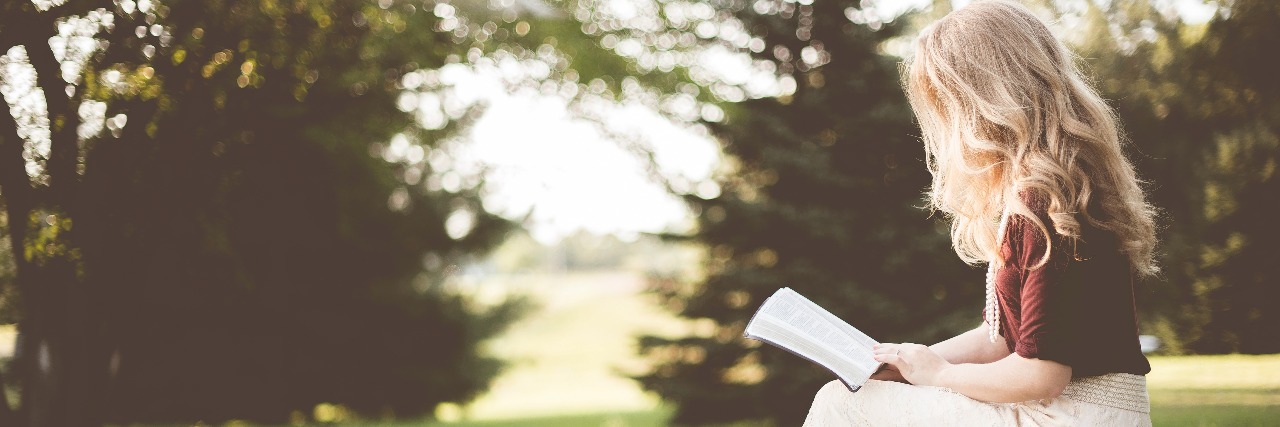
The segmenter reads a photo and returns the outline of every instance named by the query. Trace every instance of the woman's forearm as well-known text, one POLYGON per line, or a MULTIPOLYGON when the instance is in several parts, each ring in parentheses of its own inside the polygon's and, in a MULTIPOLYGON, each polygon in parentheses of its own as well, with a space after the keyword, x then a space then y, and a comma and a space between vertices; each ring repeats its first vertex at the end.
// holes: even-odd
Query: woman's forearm
POLYGON ((1070 366, 1051 361, 1025 358, 1017 354, 1010 354, 1003 359, 990 363, 972 363, 954 364, 943 369, 939 372, 936 385, 946 387, 976 400, 990 402, 1007 403, 1052 398, 1059 396, 1072 377, 1070 366))
POLYGON ((949 339, 930 346, 932 350, 941 356, 948 362, 953 364, 972 363, 991 363, 1002 359, 1010 354, 1002 337, 997 337, 997 343, 989 342, 987 325, 985 321, 976 328, 958 335, 949 339))

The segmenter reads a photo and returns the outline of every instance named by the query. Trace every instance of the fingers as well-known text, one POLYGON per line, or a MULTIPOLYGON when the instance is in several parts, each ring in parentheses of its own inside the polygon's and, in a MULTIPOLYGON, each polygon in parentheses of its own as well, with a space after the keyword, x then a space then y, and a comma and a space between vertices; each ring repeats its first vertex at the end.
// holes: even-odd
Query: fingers
POLYGON ((910 368, 909 360, 921 351, 927 351, 927 346, 913 343, 901 343, 899 344, 889 343, 876 344, 873 348, 874 360, 891 366, 900 371, 908 371, 910 368))
POLYGON ((927 348, 927 347, 919 344, 909 343, 902 343, 898 344, 892 343, 883 343, 873 346, 873 354, 892 354, 896 355, 909 354, 913 354, 921 349, 927 348))
POLYGON ((901 370, 902 358, 902 349, 900 344, 876 344, 873 349, 873 357, 875 361, 890 365, 897 369, 901 370))
POLYGON ((877 354, 874 356, 874 360, 891 365, 900 370, 902 370, 901 366, 905 365, 905 364, 901 356, 897 354, 877 354))
POLYGON ((900 353, 901 350, 898 344, 878 344, 873 347, 873 353, 878 355, 881 354, 895 354, 900 353))
POLYGON ((890 364, 880 362, 875 372, 873 372, 872 378, 874 378, 878 375, 886 375, 901 376, 898 368, 890 364))

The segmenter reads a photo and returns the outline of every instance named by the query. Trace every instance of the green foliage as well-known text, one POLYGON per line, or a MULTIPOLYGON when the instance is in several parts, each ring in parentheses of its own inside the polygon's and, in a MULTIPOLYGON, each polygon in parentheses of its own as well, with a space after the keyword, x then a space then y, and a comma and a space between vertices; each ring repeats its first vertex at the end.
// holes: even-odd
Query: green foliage
POLYGON ((849 22, 844 9, 858 7, 858 2, 824 1, 773 15, 742 11, 738 16, 769 45, 758 57, 787 59, 778 69, 793 71, 797 86, 793 95, 740 102, 733 108, 727 122, 716 129, 732 165, 716 179, 724 190, 718 198, 687 197, 700 215, 697 239, 709 248, 706 280, 690 286, 661 281, 655 289, 682 317, 714 320, 717 330, 681 339, 646 338, 641 343, 659 365, 640 381, 677 406, 673 421, 684 424, 722 423, 745 419, 767 419, 779 425, 798 425, 815 393, 831 376, 800 357, 741 338, 744 325, 756 307, 778 287, 790 286, 881 341, 932 342, 979 323, 981 272, 964 265, 950 249, 944 227, 922 210, 922 191, 929 183, 921 145, 897 76, 897 58, 880 53, 879 45, 903 30, 898 22, 876 30, 849 22), (801 53, 817 44, 830 54, 828 64, 805 63, 801 53))
POLYGON ((1126 50, 1103 32, 1083 45, 1108 98, 1113 99, 1139 155, 1135 158, 1155 204, 1164 210, 1161 251, 1164 276, 1139 288, 1138 296, 1146 309, 1146 332, 1160 335, 1169 352, 1222 353, 1226 352, 1269 353, 1280 351, 1280 340, 1276 340, 1280 296, 1272 285, 1280 273, 1272 259, 1277 251, 1277 229, 1270 218, 1280 186, 1275 171, 1280 155, 1280 84, 1257 70, 1275 68, 1275 57, 1268 53, 1280 39, 1275 23, 1280 11, 1275 2, 1242 0, 1232 3, 1229 14, 1197 27, 1160 16, 1147 2, 1119 2, 1093 15, 1095 29, 1106 26, 1108 17, 1121 28, 1136 28, 1147 22, 1156 36, 1126 50))
POLYGON ((1230 18, 1211 23, 1197 56, 1199 72, 1196 80, 1211 82, 1206 100, 1223 107, 1201 119, 1214 133, 1213 144, 1208 144, 1203 189, 1205 207, 1199 268, 1192 286, 1194 297, 1192 304, 1212 309, 1210 316, 1195 316, 1187 337, 1194 349, 1201 352, 1273 353, 1279 351, 1280 293, 1274 285, 1280 277, 1280 266, 1273 262, 1280 249, 1280 227, 1275 226, 1272 213, 1277 209, 1275 195, 1280 194, 1280 177, 1275 174, 1280 155, 1280 85, 1273 76, 1260 72, 1280 64, 1270 52, 1280 40, 1280 29, 1273 24, 1280 16, 1280 6, 1274 2, 1241 0, 1234 3, 1230 18))
POLYGON ((150 69, 151 82, 107 99, 131 118, 120 140, 100 140, 88 155, 76 240, 84 250, 88 286, 96 290, 92 316, 99 325, 93 346, 110 377, 101 402, 105 419, 119 422, 216 421, 234 419, 281 422, 295 409, 307 413, 319 402, 337 403, 366 416, 415 416, 430 413, 438 402, 468 400, 486 388, 500 364, 478 354, 478 344, 515 318, 520 306, 507 303, 487 313, 470 313, 461 299, 433 288, 454 266, 498 243, 511 224, 481 212, 466 237, 450 238, 442 224, 450 212, 462 206, 479 206, 478 187, 451 194, 402 183, 398 165, 370 155, 372 148, 413 127, 412 117, 396 108, 397 81, 409 63, 436 67, 446 59, 435 50, 412 52, 392 49, 384 33, 406 31, 395 23, 413 18, 413 38, 430 45, 448 40, 430 29, 434 17, 424 14, 389 14, 375 6, 351 2, 306 3, 232 2, 173 2, 164 21, 178 38, 168 56, 138 67, 111 65, 125 70, 150 69), (407 187, 407 201, 401 209, 387 209, 391 193, 407 187), (159 96, 144 96, 154 86, 159 96))
MULTIPOLYGON (((544 42, 513 35, 517 21, 490 16, 504 12, 481 7, 465 15, 430 10, 433 2, 302 2, 222 0, 165 2, 143 11, 134 3, 104 4, 115 18, 113 31, 97 34, 107 48, 91 57, 70 106, 50 104, 54 152, 44 176, 22 176, 21 140, 8 116, 0 123, 1 177, 7 218, 32 218, 30 232, 25 221, 8 223, 0 279, 4 319, 18 321, 24 344, 5 378, 22 383, 24 415, 51 425, 85 425, 103 422, 286 421, 293 410, 308 414, 317 403, 336 404, 367 418, 429 415, 438 402, 465 402, 486 389, 502 363, 479 352, 479 345, 518 317, 524 305, 515 299, 483 311, 441 286, 451 273, 504 240, 513 223, 485 212, 480 203, 483 183, 448 189, 424 185, 422 177, 449 171, 418 158, 390 158, 387 142, 399 139, 418 154, 445 150, 448 139, 467 126, 472 114, 451 115, 445 125, 424 127, 402 101, 404 75, 505 50, 528 55, 544 42), (109 132, 95 138, 75 139, 75 105, 106 102, 109 132), (463 232, 445 228, 446 219, 464 210, 472 220, 463 232), (47 342, 52 365, 41 369, 34 354, 47 342)), ((96 4, 74 1, 46 12, 34 11, 29 2, 0 18, 4 43, 21 43, 10 34, 52 31, 55 18, 81 13, 96 4)), ((56 76, 57 62, 31 57, 41 76, 56 76)), ((48 43, 28 50, 47 57, 48 43)), ((552 63, 556 79, 569 63, 552 63)), ((9 422, 3 404, 0 425, 9 422)))
MULTIPOLYGON (((481 181, 446 187, 438 177, 451 172, 449 153, 480 107, 449 98, 441 69, 531 67, 503 80, 513 89, 566 96, 581 114, 581 98, 607 103, 659 86, 670 92, 688 79, 683 73, 651 73, 598 40, 603 33, 628 36, 618 23, 581 25, 599 5, 590 1, 549 2, 317 1, 102 2, 75 0, 63 4, 5 3, 0 21, 0 45, 25 45, 49 106, 52 156, 25 156, 23 120, 0 120, 0 180, 8 218, 74 218, 75 228, 9 226, 17 260, 13 276, 3 269, 5 317, 19 318, 22 341, 13 374, 24 390, 19 416, 53 425, 145 421, 277 420, 325 401, 368 416, 427 414, 440 401, 466 401, 487 387, 500 364, 479 354, 477 346, 517 315, 517 301, 476 314, 443 286, 449 275, 502 240, 514 225, 483 210, 481 181), (48 41, 59 20, 88 13, 105 26, 89 30, 97 43, 68 100, 48 41), (105 107, 109 133, 77 139, 78 106, 105 107), (52 352, 51 367, 40 368, 37 351, 52 352), (450 218, 469 219, 464 227, 445 227, 450 218), (52 257, 28 264, 26 252, 52 257)), ((611 263, 586 247, 574 248, 574 262, 589 267, 611 263)), ((0 401, 0 425, 9 422, 8 405, 0 401)))

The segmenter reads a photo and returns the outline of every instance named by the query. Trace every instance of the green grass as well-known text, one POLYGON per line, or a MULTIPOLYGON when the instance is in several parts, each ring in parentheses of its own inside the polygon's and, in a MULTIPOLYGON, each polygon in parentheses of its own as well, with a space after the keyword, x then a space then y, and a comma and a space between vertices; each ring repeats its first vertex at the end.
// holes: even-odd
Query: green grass
POLYGON ((611 414, 653 411, 660 403, 657 396, 644 391, 624 375, 641 373, 648 369, 648 363, 636 354, 635 337, 642 334, 676 335, 687 333, 687 323, 661 310, 652 298, 641 293, 645 283, 643 276, 627 273, 579 273, 552 275, 526 275, 491 278, 483 285, 531 295, 540 307, 486 347, 490 353, 512 363, 493 384, 491 391, 468 405, 464 411, 471 419, 533 419, 564 414, 598 413, 611 414))
MULTIPOLYGON (((1148 379, 1152 403, 1152 417, 1154 426, 1280 426, 1280 355, 1216 355, 1212 356, 1151 356, 1153 370, 1148 379)), ((542 417, 448 423, 407 423, 393 425, 431 427, 570 426, 610 426, 645 427, 666 425, 670 410, 661 408, 647 411, 542 417)))
MULTIPOLYGON (((505 277, 500 287, 529 293, 544 302, 545 307, 495 342, 495 353, 519 362, 495 384, 493 392, 467 407, 475 422, 404 424, 436 427, 509 426, 665 426, 671 410, 659 408, 656 396, 641 392, 635 383, 619 379, 616 370, 633 371, 645 367, 634 355, 630 337, 640 332, 680 333, 681 323, 640 293, 640 278, 623 274, 574 274, 545 276, 505 277), (545 412, 535 413, 523 402, 533 401, 545 412), (582 347, 581 343, 594 341, 596 345, 582 347), (590 415, 554 415, 570 413, 590 415)), ((1153 422, 1156 426, 1221 426, 1280 425, 1280 355, 1219 355, 1211 356, 1151 356, 1153 372, 1147 377, 1152 400, 1153 422)))
POLYGON ((1153 390, 1212 390, 1235 389, 1243 390, 1280 389, 1280 354, 1275 355, 1220 355, 1198 356, 1153 356, 1149 358, 1154 369, 1148 376, 1149 387, 1153 390))
POLYGON ((1154 426, 1201 426, 1205 427, 1214 426, 1273 426, 1280 425, 1280 406, 1243 406, 1221 405, 1192 405, 1188 406, 1153 406, 1152 419, 1154 426))
MULTIPOLYGON (((648 364, 635 354, 634 337, 640 334, 677 335, 696 328, 660 309, 651 297, 642 294, 643 277, 627 273, 580 273, 492 277, 476 285, 480 298, 498 298, 510 292, 531 295, 541 307, 488 345, 489 353, 510 361, 511 366, 494 382, 491 391, 465 406, 447 405, 437 415, 456 421, 342 422, 342 426, 427 427, 654 427, 666 425, 672 410, 661 406, 658 397, 645 391, 623 375, 643 371, 648 364)), ((1280 355, 1224 355, 1216 356, 1151 356, 1153 371, 1147 378, 1152 401, 1152 417, 1154 426, 1280 426, 1280 355)))
POLYGON ((363 424, 357 423, 345 424, 352 426, 387 427, 539 427, 620 427, 665 426, 670 412, 659 409, 642 411, 552 416, 497 420, 463 421, 450 423, 436 422, 412 422, 378 423, 363 424))
MULTIPOLYGON (((1150 358, 1154 370, 1147 378, 1152 401, 1152 417, 1154 426, 1280 426, 1280 355, 1215 355, 1211 356, 1154 356, 1150 358)), ((432 427, 566 426, 613 426, 644 427, 665 425, 669 415, 669 409, 654 409, 647 411, 549 417, 517 418, 498 420, 444 423, 402 424, 432 427)))
POLYGON ((1150 358, 1153 369, 1147 379, 1151 397, 1153 425, 1159 426, 1280 426, 1280 355, 1216 355, 1212 356, 1158 356, 1150 358))

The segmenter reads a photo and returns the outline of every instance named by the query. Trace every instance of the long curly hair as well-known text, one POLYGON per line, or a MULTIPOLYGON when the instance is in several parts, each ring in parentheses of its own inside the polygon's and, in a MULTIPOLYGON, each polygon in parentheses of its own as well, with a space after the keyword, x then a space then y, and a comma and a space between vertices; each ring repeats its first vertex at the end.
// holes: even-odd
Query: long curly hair
MULTIPOLYGON (((1135 271, 1145 276, 1159 271, 1153 256, 1155 244, 1155 209, 1147 202, 1134 168, 1122 151, 1123 140, 1115 113, 1082 76, 1071 53, 1030 10, 1012 1, 979 1, 952 12, 924 29, 916 40, 914 54, 904 62, 903 84, 920 123, 932 185, 928 194, 931 207, 950 218, 953 248, 967 263, 999 262, 998 221, 1004 212, 1030 220, 1041 230, 1046 241, 1081 242, 1081 221, 1114 234, 1135 271), (1066 239, 1056 239, 1023 198, 1028 193, 1043 201, 1054 232, 1066 239)), ((1049 259, 1047 250, 1037 267, 1049 259)))

